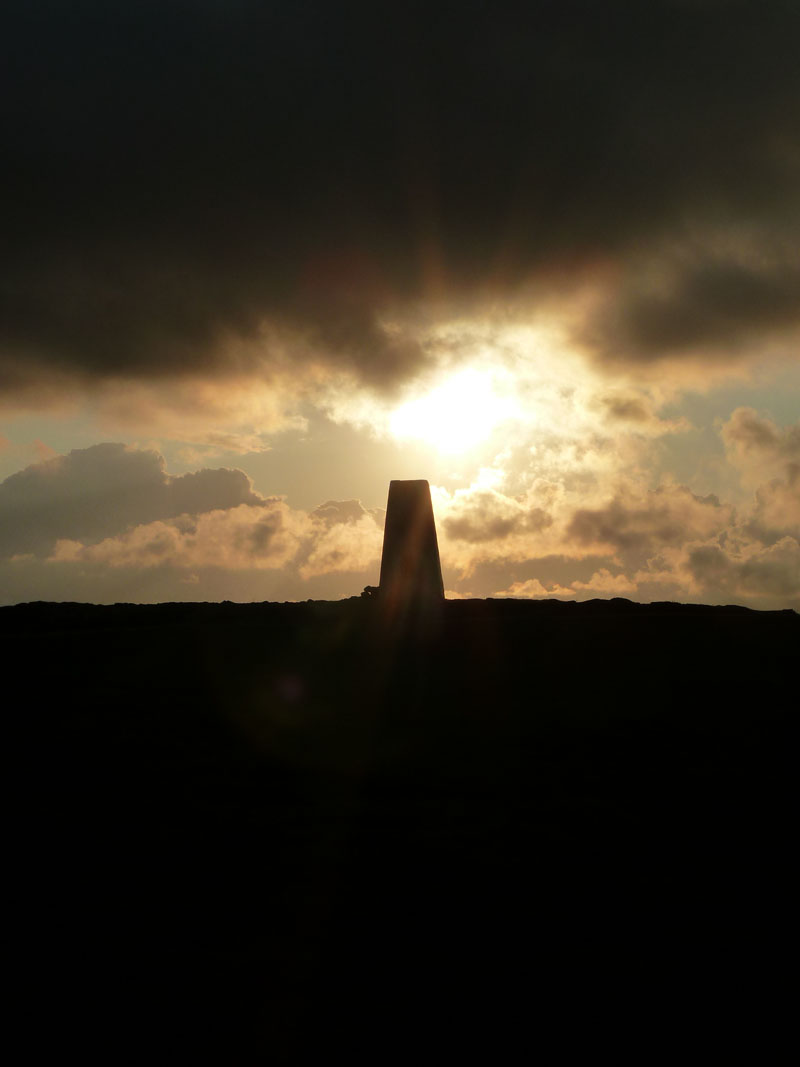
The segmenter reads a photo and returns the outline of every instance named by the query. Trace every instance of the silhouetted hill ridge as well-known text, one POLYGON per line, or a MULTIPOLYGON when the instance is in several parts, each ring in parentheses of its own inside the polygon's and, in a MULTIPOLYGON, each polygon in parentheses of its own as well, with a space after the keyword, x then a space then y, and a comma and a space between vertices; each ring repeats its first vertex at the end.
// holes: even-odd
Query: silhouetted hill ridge
POLYGON ((631 601, 451 601, 413 620, 388 620, 371 598, 338 602, 111 605, 33 603, 0 609, 8 693, 4 711, 14 842, 10 866, 24 891, 13 912, 21 957, 58 989, 46 1003, 76 1040, 104 1032, 112 1050, 133 1039, 181 1054, 218 1043, 220 1062, 294 1056, 315 1034, 369 1037, 380 1061, 388 1035, 450 1018, 447 1041, 471 1043, 473 1020, 501 1018, 513 1002, 540 1035, 600 1012, 624 1028, 632 1016, 661 1005, 672 1028, 675 990, 709 1016, 713 996, 750 1017, 759 998, 780 999, 779 964, 796 908, 791 887, 795 819, 797 658, 800 617, 795 612, 631 601))
MULTIPOLYGON (((359 597, 339 601, 261 602, 167 602, 155 604, 120 603, 101 605, 79 602, 54 602, 38 601, 0 607, 0 629, 54 624, 91 625, 125 619, 130 624, 150 625, 154 622, 198 622, 227 617, 250 621, 264 615, 281 611, 291 617, 311 612, 320 617, 342 613, 375 614, 379 609, 379 603, 359 597)), ((791 608, 767 610, 749 608, 741 605, 707 605, 665 601, 641 603, 618 598, 579 601, 549 599, 498 598, 447 600, 442 610, 452 618, 491 613, 499 617, 528 617, 531 621, 556 616, 579 619, 585 616, 605 615, 612 618, 621 614, 643 618, 669 617, 676 620, 711 619, 733 616, 754 619, 800 619, 800 615, 791 608)))

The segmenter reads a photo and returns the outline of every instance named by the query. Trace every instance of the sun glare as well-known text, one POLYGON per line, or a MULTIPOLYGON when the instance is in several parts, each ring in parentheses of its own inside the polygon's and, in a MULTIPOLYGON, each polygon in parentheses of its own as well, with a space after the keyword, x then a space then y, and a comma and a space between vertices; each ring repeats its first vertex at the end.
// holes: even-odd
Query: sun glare
POLYGON ((389 426, 392 434, 399 439, 416 439, 432 446, 441 452, 453 454, 466 451, 487 440, 497 426, 516 414, 516 405, 512 397, 499 394, 491 373, 476 369, 467 369, 454 374, 428 392, 401 405, 390 415, 389 426))

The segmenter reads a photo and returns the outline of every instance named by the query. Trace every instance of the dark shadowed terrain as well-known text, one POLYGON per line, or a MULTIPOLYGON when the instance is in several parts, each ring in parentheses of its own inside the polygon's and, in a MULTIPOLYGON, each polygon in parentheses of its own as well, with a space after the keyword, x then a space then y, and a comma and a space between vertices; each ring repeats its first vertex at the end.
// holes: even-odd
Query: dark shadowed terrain
POLYGON ((510 1062, 512 1039, 526 1058, 581 1043, 606 1052, 633 1045, 644 1061, 701 1027, 695 1052, 754 1037, 764 1052, 787 1015, 794 899, 789 877, 795 850, 795 730, 800 618, 794 613, 665 604, 454 601, 409 631, 387 625, 372 599, 334 603, 117 605, 35 604, 0 609, 6 680, 16 693, 4 709, 10 734, 22 729, 22 757, 9 757, 13 904, 7 913, 29 1050, 46 1044, 115 1062, 134 1049, 154 1063, 212 1050, 217 1063, 303 1059, 315 1045, 341 1057, 363 1046, 379 1064, 403 1047, 417 1060, 460 1058, 464 1047, 488 1062, 510 1062))

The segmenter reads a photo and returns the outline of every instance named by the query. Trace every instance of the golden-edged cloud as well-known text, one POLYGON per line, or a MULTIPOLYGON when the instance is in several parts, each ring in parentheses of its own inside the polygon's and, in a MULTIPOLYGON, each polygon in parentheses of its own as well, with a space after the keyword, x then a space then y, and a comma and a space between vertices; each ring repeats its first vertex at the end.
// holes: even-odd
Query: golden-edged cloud
MULTIPOLYGON (((797 426, 783 428, 754 410, 738 409, 719 429, 733 467, 748 479, 763 474, 746 506, 735 506, 711 494, 702 495, 666 476, 653 488, 644 469, 625 467, 625 448, 597 462, 598 440, 582 450, 569 435, 561 452, 553 438, 545 448, 529 446, 496 455, 494 465, 483 468, 469 486, 451 490, 434 485, 433 496, 447 587, 456 595, 556 596, 560 597, 629 596, 635 599, 729 600, 767 607, 800 605, 800 479, 797 472, 797 426)), ((286 499, 261 495, 241 470, 204 468, 182 476, 171 476, 159 454, 107 443, 33 465, 0 483, 0 499, 6 520, 0 545, 4 583, 13 599, 25 588, 53 597, 109 599, 133 589, 136 598, 164 599, 166 595, 207 599, 234 588, 242 599, 351 595, 377 580, 384 513, 357 500, 329 500, 310 510, 292 506, 286 499)), ((632 437, 628 455, 650 447, 648 438, 632 437)))
POLYGON ((50 7, 46 20, 17 4, 3 26, 10 50, 28 58, 1 71, 7 165, 2 174, 5 254, 0 276, 0 389, 6 406, 44 409, 69 397, 100 394, 122 414, 147 419, 155 393, 179 383, 202 390, 205 410, 213 411, 213 389, 232 396, 237 383, 283 383, 280 402, 251 433, 297 415, 296 396, 317 379, 346 380, 377 396, 392 395, 443 367, 443 354, 426 340, 426 324, 509 312, 527 323, 557 317, 605 375, 682 366, 698 380, 796 339, 798 324, 797 206, 798 11, 793 4, 762 0, 756 49, 749 5, 679 4, 579 3, 503 13, 467 2, 454 21, 396 8, 374 21, 355 3, 324 11, 301 0, 278 11, 251 0, 230 4, 140 0, 134 12, 94 2, 50 7))

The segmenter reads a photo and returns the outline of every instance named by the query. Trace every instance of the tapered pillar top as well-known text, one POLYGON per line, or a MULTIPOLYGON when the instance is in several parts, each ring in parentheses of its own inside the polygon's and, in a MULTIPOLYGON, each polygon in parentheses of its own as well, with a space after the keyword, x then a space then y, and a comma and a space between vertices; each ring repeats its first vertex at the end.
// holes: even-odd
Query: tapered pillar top
POLYGON ((391 607, 424 606, 441 602, 444 597, 444 592, 437 538, 428 480, 391 480, 389 488, 380 577, 380 598, 391 607))

